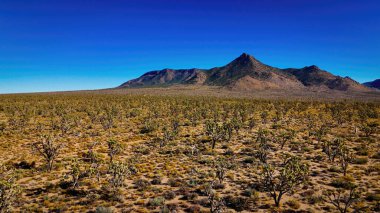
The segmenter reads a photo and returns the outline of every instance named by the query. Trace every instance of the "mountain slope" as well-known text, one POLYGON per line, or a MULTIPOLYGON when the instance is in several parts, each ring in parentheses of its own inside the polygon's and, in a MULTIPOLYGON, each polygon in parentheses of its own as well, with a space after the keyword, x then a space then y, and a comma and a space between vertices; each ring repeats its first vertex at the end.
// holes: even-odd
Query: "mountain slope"
POLYGON ((362 84, 368 87, 379 89, 380 89, 380 79, 376 79, 376 80, 369 82, 364 83, 362 84))
POLYGON ((371 90, 348 77, 344 77, 336 76, 313 65, 299 69, 292 68, 286 69, 280 69, 264 64, 250 55, 243 53, 243 54, 225 66, 212 68, 208 70, 202 69, 179 69, 181 70, 166 69, 158 71, 153 71, 146 73, 140 77, 129 81, 118 87, 121 88, 145 87, 160 86, 183 85, 196 85, 217 86, 235 90, 258 90, 271 89, 292 90, 296 89, 301 90, 309 88, 321 90, 358 91, 367 91, 371 90))
POLYGON ((196 69, 183 69, 179 70, 167 69, 162 69, 164 70, 147 72, 140 77, 136 79, 131 80, 121 85, 120 87, 141 87, 156 86, 160 86, 176 84, 203 84, 206 78, 206 74, 204 70, 196 69))

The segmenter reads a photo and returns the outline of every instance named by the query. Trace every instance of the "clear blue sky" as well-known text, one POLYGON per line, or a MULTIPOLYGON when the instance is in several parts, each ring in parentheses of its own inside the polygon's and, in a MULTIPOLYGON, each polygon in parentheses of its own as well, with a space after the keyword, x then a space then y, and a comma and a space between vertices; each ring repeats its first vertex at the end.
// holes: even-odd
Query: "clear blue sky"
POLYGON ((302 67, 314 64, 337 75, 349 76, 361 82, 380 78, 380 2, 376 0, 233 0, 226 1, 188 0, 58 0, 0 0, 0 93, 47 91, 106 88, 116 86, 147 71, 165 68, 209 68, 226 64, 243 52, 247 52, 267 64, 281 68, 294 67, 302 67))

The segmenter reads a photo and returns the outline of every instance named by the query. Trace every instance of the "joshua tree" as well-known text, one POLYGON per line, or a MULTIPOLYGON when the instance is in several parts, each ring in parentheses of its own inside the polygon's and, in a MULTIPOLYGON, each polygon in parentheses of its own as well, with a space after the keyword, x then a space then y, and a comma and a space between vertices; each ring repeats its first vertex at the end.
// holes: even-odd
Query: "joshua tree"
POLYGON ((18 186, 14 183, 14 179, 12 174, 12 171, 5 166, 0 165, 0 213, 10 212, 10 208, 20 192, 20 187, 18 186))
POLYGON ((37 142, 33 144, 32 145, 35 151, 36 150, 46 161, 48 170, 51 171, 53 167, 53 164, 59 153, 59 152, 63 146, 63 144, 59 144, 55 143, 56 138, 51 135, 44 135, 43 137, 42 135, 41 141, 37 142))
POLYGON ((257 156, 262 163, 266 164, 267 160, 268 153, 269 149, 268 138, 268 131, 260 128, 258 132, 258 136, 256 141, 260 144, 258 144, 258 149, 257 156))
POLYGON ((361 130, 364 132, 366 137, 369 137, 376 132, 378 125, 376 122, 370 122, 366 123, 361 126, 361 130))
POLYGON ((315 133, 316 137, 316 138, 319 144, 321 142, 323 137, 327 134, 329 130, 327 126, 325 125, 321 125, 316 131, 315 133))
POLYGON ((107 106, 105 109, 105 110, 104 114, 100 117, 100 121, 102 125, 104 130, 107 131, 108 131, 109 134, 111 134, 111 129, 114 125, 115 119, 119 113, 117 108, 116 107, 112 105, 113 106, 107 106))
POLYGON ((326 154, 331 162, 334 162, 336 156, 337 157, 339 154, 339 147, 341 147, 343 143, 342 139, 338 138, 337 138, 332 141, 327 141, 323 143, 323 152, 326 153, 326 154))
POLYGON ((70 129, 72 125, 69 117, 67 114, 62 114, 60 120, 60 129, 62 133, 62 135, 65 135, 70 129))
POLYGON ((79 183, 80 180, 85 177, 88 173, 88 172, 83 169, 77 159, 73 159, 70 166, 68 174, 71 177, 72 181, 72 186, 74 189, 78 187, 79 183))
POLYGON ((216 176, 218 179, 220 184, 222 184, 226 174, 228 165, 227 166, 227 162, 223 159, 219 159, 216 163, 216 176))
POLYGON ((233 118, 231 121, 231 122, 232 127, 235 131, 237 135, 239 131, 243 125, 243 122, 240 120, 236 118, 233 118))
POLYGON ((287 132, 283 132, 279 135, 280 139, 280 144, 282 150, 283 148, 287 142, 291 141, 295 136, 295 131, 293 130, 291 130, 287 132))
POLYGON ((225 132, 226 140, 229 142, 231 140, 233 132, 233 125, 229 122, 227 122, 223 124, 223 127, 225 132))
POLYGON ((122 149, 121 144, 115 140, 112 140, 112 139, 107 142, 108 148, 108 155, 110 158, 110 162, 112 165, 114 157, 114 156, 120 153, 122 149))
POLYGON ((216 121, 209 122, 211 121, 207 121, 206 124, 206 134, 211 137, 212 143, 212 149, 214 149, 217 142, 218 142, 224 138, 225 136, 225 132, 223 126, 219 125, 216 121))
POLYGON ((17 194, 19 194, 20 190, 12 181, 11 179, 7 179, 7 180, 0 179, 0 211, 1 213, 10 212, 10 208, 12 204, 16 198, 17 194))
POLYGON ((213 182, 207 186, 206 187, 205 192, 208 197, 208 198, 210 205, 210 212, 213 213, 221 213, 225 211, 225 203, 223 199, 219 196, 218 197, 217 193, 213 190, 214 182, 213 182))
POLYGON ((327 202, 328 202, 337 208, 339 212, 344 213, 348 212, 348 210, 353 203, 357 201, 360 197, 360 194, 357 192, 356 187, 352 187, 347 194, 345 191, 345 189, 327 190, 324 191, 324 195, 323 199, 327 202))
POLYGON ((347 146, 343 145, 342 144, 339 148, 339 155, 341 167, 343 172, 344 176, 346 176, 349 164, 350 163, 352 162, 353 156, 351 152, 347 146))
POLYGON ((109 182, 113 189, 116 189, 120 187, 124 186, 124 182, 126 177, 129 173, 128 165, 124 163, 117 162, 115 163, 111 163, 110 167, 109 172, 111 176, 109 182))
POLYGON ((173 140, 178 133, 178 127, 176 127, 175 123, 173 123, 173 127, 171 131, 168 127, 164 127, 162 131, 163 131, 163 137, 161 141, 160 139, 160 147, 162 147, 166 145, 169 141, 173 140))
POLYGON ((287 160, 281 168, 277 169, 273 168, 271 165, 265 164, 263 165, 262 178, 261 182, 264 187, 268 192, 275 202, 276 207, 280 206, 280 204, 283 195, 287 193, 291 193, 295 188, 303 183, 307 179, 308 173, 308 166, 300 161, 298 157, 292 157, 287 160))

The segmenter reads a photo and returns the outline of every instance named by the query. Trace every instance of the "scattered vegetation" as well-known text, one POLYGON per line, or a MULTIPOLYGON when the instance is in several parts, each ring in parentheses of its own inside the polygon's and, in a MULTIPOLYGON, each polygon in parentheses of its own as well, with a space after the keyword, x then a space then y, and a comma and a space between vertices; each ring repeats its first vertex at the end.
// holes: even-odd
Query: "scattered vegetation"
POLYGON ((74 93, 64 94, 4 95, 0 97, 0 166, 0 212, 227 212, 239 211, 252 212, 319 212, 323 211, 356 212, 379 212, 380 139, 379 128, 380 103, 376 102, 333 101, 302 101, 264 100, 206 97, 192 97, 74 93))

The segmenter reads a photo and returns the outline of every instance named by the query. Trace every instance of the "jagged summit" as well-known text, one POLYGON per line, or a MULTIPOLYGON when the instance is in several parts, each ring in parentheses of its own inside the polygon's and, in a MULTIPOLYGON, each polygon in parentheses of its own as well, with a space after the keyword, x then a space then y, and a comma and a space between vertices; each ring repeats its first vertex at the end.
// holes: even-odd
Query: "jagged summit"
POLYGON ((254 67, 265 66, 265 65, 254 57, 246 53, 244 53, 239 56, 239 57, 235 59, 227 65, 226 66, 230 65, 231 66, 247 66, 254 67))
POLYGON ((299 69, 292 68, 286 69, 281 69, 267 65, 258 60, 253 56, 243 52, 241 55, 226 65, 221 67, 217 67, 210 69, 196 69, 198 68, 176 70, 167 68, 162 70, 148 72, 136 79, 131 80, 118 87, 120 88, 143 87, 181 85, 195 85, 216 86, 223 87, 235 90, 255 90, 272 89, 291 90, 298 89, 300 90, 309 88, 318 89, 326 89, 346 91, 353 90, 365 91, 370 89, 349 78, 343 78, 332 74, 319 68, 316 64, 299 69))

